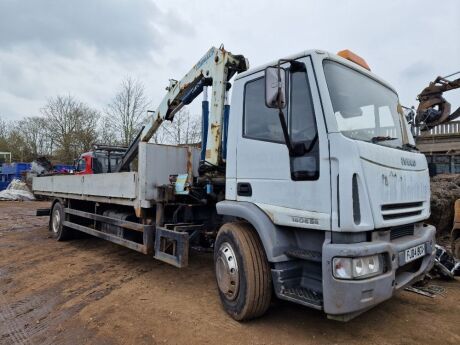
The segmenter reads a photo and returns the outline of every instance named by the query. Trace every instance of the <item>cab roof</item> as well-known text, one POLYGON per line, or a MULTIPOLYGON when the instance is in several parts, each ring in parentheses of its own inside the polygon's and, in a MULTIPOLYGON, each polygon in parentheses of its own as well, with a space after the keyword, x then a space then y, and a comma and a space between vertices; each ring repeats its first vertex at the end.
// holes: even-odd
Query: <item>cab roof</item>
MULTIPOLYGON (((340 63, 358 71, 374 79, 392 90, 397 93, 395 89, 386 81, 374 73, 366 69, 354 62, 348 60, 336 54, 332 53, 322 50, 314 49, 310 49, 312 50, 307 50, 288 56, 281 58, 284 59, 288 59, 293 60, 301 58, 307 56, 319 56, 320 58, 332 60, 340 63)), ((270 66, 276 66, 279 60, 276 60, 271 62, 252 68, 244 72, 237 75, 235 80, 239 80, 255 73, 261 72, 266 68, 270 66)))

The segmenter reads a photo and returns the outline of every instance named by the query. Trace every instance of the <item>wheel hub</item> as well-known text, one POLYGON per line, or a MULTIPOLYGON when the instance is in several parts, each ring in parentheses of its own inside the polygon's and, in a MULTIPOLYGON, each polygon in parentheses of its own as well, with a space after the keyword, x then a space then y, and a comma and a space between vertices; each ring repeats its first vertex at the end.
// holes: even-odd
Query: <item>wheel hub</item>
POLYGON ((60 213, 58 209, 55 209, 53 213, 52 222, 52 231, 57 234, 59 232, 60 218, 61 218, 60 213))
POLYGON ((236 258, 235 253, 232 247, 228 242, 223 242, 219 248, 218 255, 216 261, 216 274, 219 290, 225 295, 228 300, 233 300, 237 297, 239 288, 239 279, 238 266, 236 258))

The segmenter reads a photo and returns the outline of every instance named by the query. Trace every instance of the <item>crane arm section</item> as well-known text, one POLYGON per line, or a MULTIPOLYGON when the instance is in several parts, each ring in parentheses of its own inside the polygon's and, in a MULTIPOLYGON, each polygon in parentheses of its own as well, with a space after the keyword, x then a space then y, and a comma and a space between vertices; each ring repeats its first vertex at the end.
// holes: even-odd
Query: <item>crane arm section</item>
POLYGON ((193 67, 180 81, 171 79, 165 95, 157 109, 151 117, 149 123, 144 127, 131 144, 116 171, 129 170, 129 165, 137 155, 139 142, 149 142, 164 120, 173 121, 174 116, 183 106, 192 102, 203 90, 207 86, 212 86, 211 101, 211 106, 208 123, 206 155, 206 162, 215 165, 220 165, 222 158, 222 126, 225 101, 225 94, 229 86, 229 80, 237 73, 243 72, 249 68, 249 62, 241 55, 234 55, 227 51, 222 46, 218 48, 212 47, 193 67))
POLYGON ((248 61, 241 55, 233 55, 222 48, 212 47, 193 67, 180 81, 170 80, 170 85, 165 89, 168 91, 151 119, 150 123, 146 125, 140 137, 141 141, 147 142, 151 139, 164 120, 172 121, 176 113, 184 106, 192 102, 202 91, 204 86, 212 86, 211 101, 211 106, 209 118, 209 125, 206 155, 206 161, 215 165, 219 164, 221 157, 222 123, 224 109, 225 95, 227 88, 228 81, 232 78, 235 73, 243 72, 248 69, 248 61))

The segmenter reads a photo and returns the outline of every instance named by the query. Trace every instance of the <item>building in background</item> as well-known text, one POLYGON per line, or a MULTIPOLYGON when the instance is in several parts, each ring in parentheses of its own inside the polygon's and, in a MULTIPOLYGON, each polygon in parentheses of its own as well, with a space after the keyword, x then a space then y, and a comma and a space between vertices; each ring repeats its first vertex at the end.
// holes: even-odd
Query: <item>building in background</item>
POLYGON ((438 174, 447 174, 460 173, 460 122, 455 121, 448 123, 442 124, 435 127, 428 131, 421 132, 418 128, 414 128, 417 148, 426 155, 430 168, 430 173, 435 175, 438 174))
POLYGON ((5 163, 11 163, 12 157, 11 152, 0 152, 0 164, 5 163))

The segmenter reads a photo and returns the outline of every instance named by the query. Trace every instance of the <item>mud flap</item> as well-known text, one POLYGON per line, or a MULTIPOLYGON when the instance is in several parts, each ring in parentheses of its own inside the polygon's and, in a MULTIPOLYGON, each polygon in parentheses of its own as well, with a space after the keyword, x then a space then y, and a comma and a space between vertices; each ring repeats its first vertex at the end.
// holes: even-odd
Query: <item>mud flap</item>
POLYGON ((49 208, 44 208, 42 209, 37 209, 36 212, 36 216, 40 216, 38 217, 45 216, 50 216, 51 212, 51 209, 49 208))

